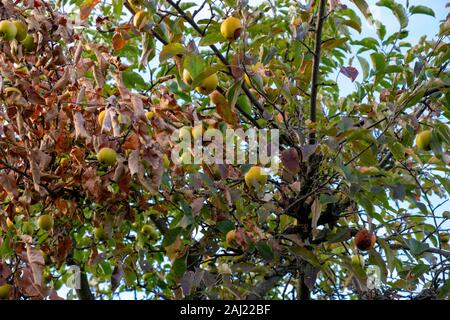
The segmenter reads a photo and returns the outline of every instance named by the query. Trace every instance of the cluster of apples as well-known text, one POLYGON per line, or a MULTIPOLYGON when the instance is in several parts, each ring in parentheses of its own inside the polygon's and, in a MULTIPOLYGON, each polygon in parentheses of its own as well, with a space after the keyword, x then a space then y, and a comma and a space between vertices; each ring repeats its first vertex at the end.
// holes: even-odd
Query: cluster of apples
MULTIPOLYGON (((97 154, 97 159, 100 163, 105 165, 108 166, 113 166, 117 161, 117 155, 116 151, 110 148, 107 147, 101 148, 97 154)), ((99 125, 102 126, 103 122, 106 112, 106 110, 102 110, 98 115, 97 120, 99 125)), ((147 111, 145 114, 148 120, 150 120, 154 117, 155 113, 154 111, 147 111)), ((121 116, 119 116, 119 122, 121 122, 121 116)))
MULTIPOLYGON (((223 21, 220 28, 221 33, 223 37, 230 41, 236 40, 240 35, 242 30, 242 26, 241 22, 238 18, 234 17, 229 17, 223 21)), ((219 80, 216 72, 206 78, 195 88, 198 92, 202 94, 207 95, 211 94, 217 87, 219 80)), ((191 85, 193 80, 191 75, 187 69, 183 69, 182 78, 187 85, 191 85)))
POLYGON ((28 27, 26 23, 21 20, 12 20, 14 21, 6 20, 2 20, 0 23, 0 39, 3 41, 11 41, 16 40, 21 43, 24 49, 28 52, 35 50, 36 45, 34 41, 34 37, 28 33, 28 27))

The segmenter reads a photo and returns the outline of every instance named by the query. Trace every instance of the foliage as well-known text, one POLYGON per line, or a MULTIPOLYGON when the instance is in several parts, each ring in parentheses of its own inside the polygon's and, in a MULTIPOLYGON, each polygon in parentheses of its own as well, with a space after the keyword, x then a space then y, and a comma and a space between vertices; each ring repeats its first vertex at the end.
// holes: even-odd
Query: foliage
POLYGON ((0 41, 1 100, 0 115, 0 285, 12 284, 10 299, 46 298, 58 299, 58 291, 69 278, 71 265, 82 269, 81 289, 69 291, 69 298, 113 298, 115 294, 133 292, 147 299, 236 299, 255 298, 278 299, 349 299, 448 298, 449 292, 448 212, 440 209, 449 196, 450 79, 448 74, 450 19, 441 22, 440 33, 433 39, 422 38, 416 45, 405 42, 412 14, 435 15, 427 6, 406 6, 395 0, 380 0, 377 5, 389 8, 399 21, 400 31, 388 35, 384 24, 375 21, 365 0, 353 0, 358 12, 336 0, 302 2, 287 0, 276 0, 256 5, 242 1, 179 2, 156 0, 100 0, 22 1, 3 0, 0 6, 0 18, 25 20, 30 36, 28 42, 0 41), (171 161, 172 133, 183 126, 193 126, 197 117, 212 128, 280 128, 281 165, 259 192, 244 183, 248 165, 181 165, 171 161), (367 252, 359 252, 352 238, 359 229, 369 229, 377 234, 376 246, 367 252), (226 40, 220 32, 221 21, 232 15, 240 19, 243 29, 237 40, 226 40), (380 269, 381 286, 367 288, 367 268, 351 262, 353 254, 380 269), (217 103, 194 89, 212 74, 218 74, 217 103), (431 129, 430 150, 419 150, 414 144, 416 133, 431 129), (362 31, 362 19, 367 19, 376 25, 378 38, 355 38, 362 31), (103 147, 117 151, 117 160, 101 164, 96 155, 103 147), (344 76, 353 80, 356 90, 344 96, 338 80, 344 76), (45 214, 54 218, 51 230, 38 229, 38 218, 45 214), (183 82, 183 69, 189 70, 191 85, 183 82), (140 20, 132 17, 142 9, 140 20))

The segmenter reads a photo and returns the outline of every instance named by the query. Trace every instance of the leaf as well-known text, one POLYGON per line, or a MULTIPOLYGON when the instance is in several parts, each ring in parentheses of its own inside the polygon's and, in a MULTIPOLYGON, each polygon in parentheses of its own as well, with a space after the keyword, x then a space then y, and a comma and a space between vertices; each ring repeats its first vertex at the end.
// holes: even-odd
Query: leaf
POLYGON ((408 245, 410 249, 411 254, 418 256, 424 252, 429 249, 429 245, 427 244, 412 238, 408 240, 408 245))
POLYGON ((412 6, 409 8, 409 12, 413 15, 414 14, 422 14, 431 16, 435 17, 435 15, 434 11, 430 8, 422 5, 417 5, 419 6, 412 6))
POLYGON ((312 251, 311 251, 305 247, 297 246, 290 248, 290 251, 296 255, 301 257, 303 259, 310 263, 312 265, 316 267, 320 267, 320 263, 319 261, 312 251))
POLYGON ((345 38, 334 39, 327 41, 325 41, 322 45, 322 49, 325 50, 332 50, 344 44, 348 41, 348 39, 347 37, 343 37, 345 38))
POLYGON ((177 55, 181 55, 185 53, 185 48, 179 43, 169 43, 162 48, 159 59, 160 63, 164 62, 169 59, 177 55))
POLYGON ((370 56, 372 61, 373 67, 375 71, 375 72, 379 73, 383 72, 385 67, 386 59, 384 55, 380 53, 372 53, 370 56))
POLYGON ((193 80, 193 82, 196 81, 196 84, 193 83, 192 86, 193 87, 200 83, 204 80, 204 78, 200 79, 199 75, 204 71, 205 71, 206 65, 205 60, 200 57, 199 55, 193 53, 189 53, 184 56, 183 63, 183 69, 187 69, 188 70, 190 75, 193 80))
POLYGON ((18 193, 17 186, 15 181, 16 180, 12 178, 11 175, 7 175, 7 174, 2 172, 1 174, 0 172, 0 187, 2 188, 8 193, 12 195, 16 198, 17 198, 19 194, 18 193))
POLYGON ((112 43, 113 49, 117 51, 120 50, 125 47, 126 43, 126 41, 123 37, 122 33, 120 32, 115 32, 112 38, 112 43))
POLYGON ((361 24, 356 21, 352 20, 345 20, 341 22, 343 23, 341 24, 346 25, 352 28, 360 33, 362 32, 361 24))
POLYGON ((392 273, 395 267, 395 255, 394 251, 390 248, 389 244, 384 240, 382 239, 378 239, 378 242, 381 246, 385 252, 388 268, 391 273, 392 273))
POLYGON ((258 252, 263 258, 264 259, 269 262, 273 260, 274 256, 274 254, 271 247, 270 246, 267 242, 268 241, 259 241, 256 245, 258 252))
POLYGON ((224 66, 222 65, 212 65, 214 66, 209 66, 205 68, 203 68, 199 74, 194 78, 193 79, 191 86, 194 87, 195 87, 201 84, 204 80, 205 79, 219 71, 224 70, 224 66))
POLYGON ((404 146, 399 142, 393 142, 395 143, 390 143, 388 146, 392 154, 396 160, 403 160, 405 157, 405 153, 404 146))
POLYGON ((443 299, 447 298, 450 294, 450 279, 447 279, 444 285, 440 288, 439 287, 438 297, 439 299, 443 299))
POLYGON ((312 220, 311 223, 313 236, 316 237, 317 235, 317 224, 321 214, 322 209, 322 205, 317 197, 316 198, 311 207, 312 220))
POLYGON ((205 201, 206 200, 202 197, 196 199, 194 199, 190 205, 191 205, 192 211, 192 215, 196 216, 200 211, 204 205, 205 201))
POLYGON ((83 4, 80 7, 80 19, 82 20, 86 20, 89 16, 92 11, 95 7, 100 1, 101 0, 85 0, 83 4))
POLYGON ((370 11, 369 6, 365 0, 351 0, 358 8, 367 20, 370 22, 372 18, 372 15, 370 11))
POLYGON ((352 80, 353 83, 356 79, 359 73, 357 69, 351 66, 347 66, 349 67, 342 67, 340 71, 341 73, 352 80))
POLYGON ((26 252, 28 263, 32 272, 33 280, 34 280, 34 284, 39 286, 41 287, 43 286, 42 279, 42 272, 44 268, 45 264, 44 258, 43 257, 41 253, 37 250, 33 248, 32 248, 30 244, 26 244, 26 252))
POLYGON ((298 153, 296 149, 294 148, 288 148, 290 149, 283 150, 281 154, 281 160, 283 164, 290 172, 290 173, 295 174, 299 172, 300 168, 300 162, 298 153))
POLYGON ((166 247, 170 245, 176 241, 178 236, 182 230, 183 229, 179 227, 175 227, 177 228, 170 229, 164 234, 164 238, 162 243, 162 247, 166 247))
POLYGON ((119 286, 120 282, 123 277, 123 269, 121 264, 119 262, 119 265, 115 267, 112 273, 111 278, 111 289, 113 293, 119 286))
POLYGON ((130 175, 133 176, 134 174, 138 174, 139 177, 143 172, 143 168, 140 162, 140 151, 138 150, 133 150, 130 154, 129 158, 128 159, 128 164, 130 172, 130 175))
POLYGON ((381 0, 376 3, 377 6, 381 6, 389 8, 393 13, 396 17, 399 22, 402 29, 406 28, 409 22, 409 20, 405 9, 404 6, 391 0, 381 0))
POLYGON ((199 46, 209 46, 215 44, 215 43, 223 41, 224 38, 223 37, 220 33, 216 32, 208 32, 205 36, 201 38, 199 42, 199 46))
POLYGON ((187 255, 185 255, 182 257, 174 260, 172 264, 172 269, 171 269, 176 279, 181 279, 183 276, 187 268, 187 255))
POLYGON ((381 281, 386 282, 387 277, 388 273, 385 262, 380 254, 375 249, 371 249, 369 252, 369 263, 372 263, 376 265, 380 268, 381 274, 381 281))
POLYGON ((123 0, 113 0, 112 3, 113 7, 113 11, 115 16, 117 19, 121 17, 123 5, 123 0))
POLYGON ((84 126, 84 119, 81 113, 79 112, 75 112, 73 116, 74 118, 75 133, 76 139, 82 138, 86 138, 89 142, 91 139, 91 137, 86 130, 84 126))
POLYGON ((363 71, 363 78, 366 79, 368 77, 369 73, 369 64, 366 59, 360 56, 358 56, 358 59, 360 63, 361 67, 363 71))

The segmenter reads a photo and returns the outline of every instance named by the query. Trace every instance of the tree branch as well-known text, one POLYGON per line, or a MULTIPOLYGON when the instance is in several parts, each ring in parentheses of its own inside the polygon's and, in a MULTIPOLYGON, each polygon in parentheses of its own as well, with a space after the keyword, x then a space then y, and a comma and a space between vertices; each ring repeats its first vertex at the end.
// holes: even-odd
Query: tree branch
MULTIPOLYGON (((319 70, 320 68, 322 37, 323 23, 325 14, 326 4, 327 0, 321 0, 319 5, 319 9, 316 30, 314 58, 311 89, 310 106, 310 118, 311 122, 316 123, 317 101, 318 85, 320 74, 319 70)), ((309 144, 314 144, 316 141, 316 137, 315 132, 311 132, 309 138, 309 144)))

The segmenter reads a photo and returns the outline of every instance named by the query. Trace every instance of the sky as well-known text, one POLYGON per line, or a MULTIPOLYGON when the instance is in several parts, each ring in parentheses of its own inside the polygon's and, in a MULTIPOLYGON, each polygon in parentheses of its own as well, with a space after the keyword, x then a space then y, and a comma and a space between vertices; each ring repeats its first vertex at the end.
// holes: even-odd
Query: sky
MULTIPOLYGON (((410 17, 408 29, 410 32, 408 38, 404 40, 414 44, 424 35, 430 39, 436 35, 439 29, 439 21, 445 19, 450 10, 446 6, 447 0, 409 0, 409 5, 425 5, 433 9, 436 15, 436 18, 424 15, 415 15, 410 17)), ((399 27, 398 21, 389 9, 377 7, 375 4, 378 0, 366 0, 370 7, 372 13, 375 19, 380 21, 386 26, 388 35, 398 31, 399 27)), ((343 97, 354 90, 354 84, 349 79, 344 76, 340 76, 339 83, 343 97)), ((355 38, 373 37, 377 38, 374 28, 368 24, 366 20, 362 18, 363 23, 362 32, 360 35, 355 32, 355 38)), ((341 0, 341 3, 346 5, 354 9, 361 16, 355 5, 349 0, 341 0)), ((61 296, 65 297, 68 291, 67 287, 63 287, 59 292, 61 296)), ((266 0, 249 0, 250 5, 259 4, 266 0)), ((133 299, 134 295, 124 294, 119 298, 126 299, 133 299)), ((450 204, 441 207, 439 211, 450 210, 450 204)), ((396 0, 405 6, 408 0, 396 0)), ((188 2, 196 2, 200 4, 204 0, 191 0, 188 2)), ((307 0, 300 0, 304 4, 307 0)), ((437 203, 438 199, 434 199, 437 203)))

